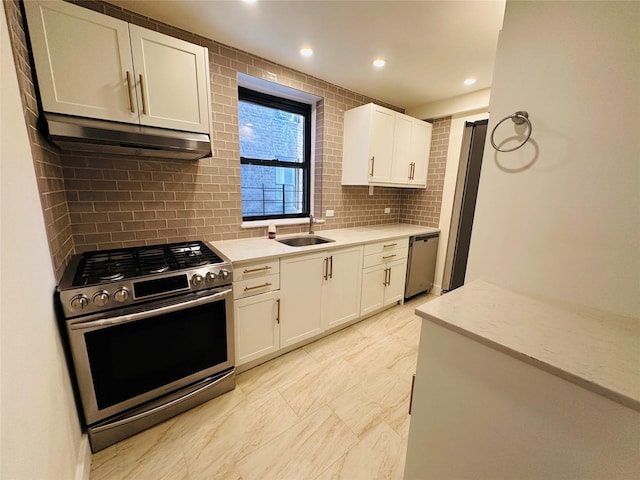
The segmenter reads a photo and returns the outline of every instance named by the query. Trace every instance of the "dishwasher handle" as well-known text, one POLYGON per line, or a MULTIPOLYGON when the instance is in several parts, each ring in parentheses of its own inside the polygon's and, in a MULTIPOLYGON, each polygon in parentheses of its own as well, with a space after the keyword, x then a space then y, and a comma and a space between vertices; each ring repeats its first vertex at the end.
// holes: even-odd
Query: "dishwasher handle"
POLYGON ((435 233, 430 233, 426 234, 418 235, 411 237, 411 242, 427 241, 431 239, 437 238, 439 237, 439 233, 437 232, 435 233))

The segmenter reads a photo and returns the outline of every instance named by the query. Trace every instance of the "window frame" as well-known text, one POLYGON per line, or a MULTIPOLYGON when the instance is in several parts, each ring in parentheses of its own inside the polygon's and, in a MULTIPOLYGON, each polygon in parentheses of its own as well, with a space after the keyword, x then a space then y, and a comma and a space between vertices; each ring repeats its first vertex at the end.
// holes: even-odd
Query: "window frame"
POLYGON ((262 215, 242 216, 242 223, 269 220, 282 220, 308 218, 311 213, 312 193, 311 189, 312 173, 312 105, 286 98, 268 94, 238 85, 238 103, 247 102, 304 116, 304 128, 303 137, 304 141, 303 152, 303 161, 298 163, 276 160, 268 160, 244 157, 240 156, 240 165, 250 165, 302 169, 303 185, 303 193, 302 212, 290 214, 262 215))

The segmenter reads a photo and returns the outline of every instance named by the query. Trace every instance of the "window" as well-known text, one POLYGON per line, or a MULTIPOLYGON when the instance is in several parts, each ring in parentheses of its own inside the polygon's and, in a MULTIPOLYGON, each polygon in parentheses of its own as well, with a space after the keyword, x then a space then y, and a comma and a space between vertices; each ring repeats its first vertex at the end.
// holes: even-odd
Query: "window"
POLYGON ((239 124, 241 171, 242 208, 243 220, 255 220, 308 217, 310 213, 311 150, 311 105, 250 90, 239 86, 239 124))

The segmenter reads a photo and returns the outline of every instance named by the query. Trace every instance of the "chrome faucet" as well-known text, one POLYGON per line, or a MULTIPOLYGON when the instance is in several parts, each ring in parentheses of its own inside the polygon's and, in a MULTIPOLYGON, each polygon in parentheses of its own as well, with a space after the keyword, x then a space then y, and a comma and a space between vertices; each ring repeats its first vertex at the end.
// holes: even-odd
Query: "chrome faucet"
POLYGON ((309 234, 313 234, 314 233, 313 229, 314 219, 313 215, 310 214, 309 223, 309 234))

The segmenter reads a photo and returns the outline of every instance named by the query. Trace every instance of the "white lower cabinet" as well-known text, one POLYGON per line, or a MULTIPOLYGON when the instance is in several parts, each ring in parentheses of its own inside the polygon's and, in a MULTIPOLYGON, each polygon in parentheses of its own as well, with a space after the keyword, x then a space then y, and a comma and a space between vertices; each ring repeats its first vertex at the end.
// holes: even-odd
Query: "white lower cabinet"
POLYGON ((234 302, 235 354, 236 366, 252 361, 279 350, 280 346, 279 333, 280 280, 279 267, 279 259, 241 266, 234 269, 234 302))
POLYGON ((327 273, 324 279, 322 291, 322 323, 325 330, 355 319, 360 316, 361 270, 362 266, 363 248, 359 247, 350 248, 328 252, 327 263, 327 273))
POLYGON ((380 309, 390 304, 402 301, 404 297, 408 243, 408 238, 386 243, 382 242, 365 246, 362 276, 362 289, 360 315, 364 316, 380 309))
POLYGON ((281 347, 288 346, 318 334, 322 331, 321 308, 322 290, 326 252, 321 252, 313 254, 281 258, 281 318, 280 333, 281 347))
POLYGON ((408 238, 398 240, 320 251, 243 266, 234 268, 234 308, 236 336, 236 366, 266 357, 278 351, 317 336, 340 325, 357 319, 393 303, 403 300, 405 280, 408 238))
POLYGON ((236 365, 240 365, 259 358, 276 351, 280 348, 278 317, 280 291, 271 292, 235 300, 234 305, 234 313, 236 344, 236 365))
POLYGON ((282 259, 281 264, 281 346, 284 347, 316 335, 323 331, 358 318, 360 314, 360 289, 363 248, 359 246, 282 259))
POLYGON ((395 261, 385 265, 381 265, 367 268, 362 271, 362 283, 361 316, 375 311, 387 305, 403 300, 404 292, 406 269, 406 259, 395 261))

